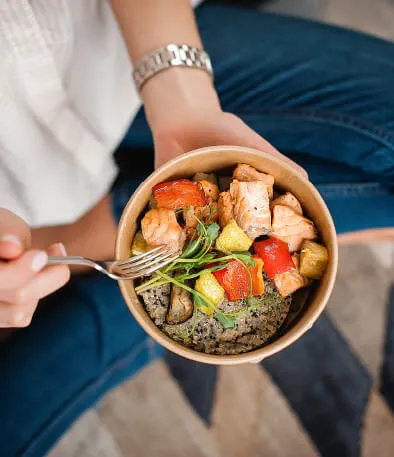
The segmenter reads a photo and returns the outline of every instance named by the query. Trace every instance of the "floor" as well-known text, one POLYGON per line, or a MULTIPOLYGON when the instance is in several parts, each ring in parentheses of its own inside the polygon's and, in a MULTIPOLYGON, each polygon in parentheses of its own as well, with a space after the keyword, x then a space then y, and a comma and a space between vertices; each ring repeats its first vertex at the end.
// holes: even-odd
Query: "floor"
MULTIPOLYGON (((298 418, 266 370, 257 365, 220 369, 211 428, 207 427, 194 412, 163 362, 156 362, 137 376, 106 396, 98 407, 85 413, 49 454, 50 457, 179 457, 187 455, 191 457, 292 456, 312 457, 320 455, 313 442, 305 432, 298 418)), ((352 246, 341 249, 340 268, 335 291, 328 307, 328 317, 338 328, 357 356, 368 370, 377 386, 382 359, 385 330, 385 320, 389 286, 394 282, 394 244, 387 243, 374 246, 352 246)), ((394 0, 280 0, 267 5, 266 9, 312 17, 367 31, 387 39, 394 39, 394 0)), ((378 391, 374 389, 369 396, 361 437, 361 456, 394 456, 394 420, 391 412, 378 391)))

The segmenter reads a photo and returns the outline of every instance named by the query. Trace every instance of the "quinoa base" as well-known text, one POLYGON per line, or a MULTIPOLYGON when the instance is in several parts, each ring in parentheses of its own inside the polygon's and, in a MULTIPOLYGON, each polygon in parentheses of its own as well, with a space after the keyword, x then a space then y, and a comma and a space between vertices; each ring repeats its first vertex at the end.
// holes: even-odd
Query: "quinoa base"
MULTIPOLYGON (((289 312, 292 298, 282 298, 273 285, 272 281, 265 277, 265 290, 263 295, 251 299, 250 305, 256 304, 260 301, 260 306, 236 317, 235 327, 231 329, 224 328, 213 315, 208 315, 196 310, 194 316, 180 324, 167 324, 166 317, 170 302, 170 285, 166 284, 147 291, 140 294, 147 312, 157 327, 169 337, 185 346, 203 353, 223 355, 233 355, 247 352, 262 346, 271 340, 282 326, 289 312), (192 329, 195 322, 195 330, 191 336, 187 336, 192 329)), ((242 300, 231 302, 226 299, 220 306, 220 310, 225 313, 232 313, 240 311, 247 306, 246 301, 242 300)))

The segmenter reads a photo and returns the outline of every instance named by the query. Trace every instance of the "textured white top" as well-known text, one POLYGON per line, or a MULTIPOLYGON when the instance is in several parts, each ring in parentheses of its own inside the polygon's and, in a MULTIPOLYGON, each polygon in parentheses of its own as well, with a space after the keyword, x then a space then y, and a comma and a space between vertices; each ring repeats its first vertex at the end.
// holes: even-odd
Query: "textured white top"
POLYGON ((131 64, 116 21, 110 7, 105 0, 1 0, 0 15, 0 206, 12 210, 29 222, 32 227, 70 223, 76 220, 107 193, 117 173, 112 157, 114 151, 141 105, 131 79, 131 64))

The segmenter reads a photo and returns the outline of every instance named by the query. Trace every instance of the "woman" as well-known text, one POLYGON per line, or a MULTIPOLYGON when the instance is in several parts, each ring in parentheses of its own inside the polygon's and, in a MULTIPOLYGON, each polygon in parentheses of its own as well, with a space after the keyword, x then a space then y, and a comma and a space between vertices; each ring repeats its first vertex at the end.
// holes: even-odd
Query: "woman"
POLYGON ((46 266, 47 255, 66 253, 100 259, 112 258, 117 219, 140 179, 132 171, 149 162, 153 136, 156 166, 190 149, 217 144, 235 144, 249 146, 279 154, 271 143, 306 170, 329 204, 343 241, 394 237, 393 191, 394 165, 394 145, 393 44, 345 30, 300 20, 207 4, 196 11, 198 30, 188 0, 103 1, 83 2, 19 1, 1 8, 0 22, 2 61, 0 72, 0 196, 0 239, 0 258, 7 261, 0 265, 0 325, 7 328, 28 327, 11 333, 0 344, 0 421, 2 425, 0 440, 1 456, 42 456, 79 414, 108 390, 158 356, 160 349, 152 343, 130 315, 114 282, 102 276, 77 276, 64 288, 70 274, 65 266, 46 266), (121 168, 123 180, 111 189, 117 171, 112 157, 139 107, 138 97, 130 75, 132 61, 137 70, 143 57, 171 43, 203 49, 211 56, 215 77, 215 86, 207 69, 175 67, 164 70, 141 71, 142 85, 140 91, 146 114, 138 112, 119 148, 120 162, 128 164, 128 170, 121 168), (37 301, 60 289, 37 309, 37 301))

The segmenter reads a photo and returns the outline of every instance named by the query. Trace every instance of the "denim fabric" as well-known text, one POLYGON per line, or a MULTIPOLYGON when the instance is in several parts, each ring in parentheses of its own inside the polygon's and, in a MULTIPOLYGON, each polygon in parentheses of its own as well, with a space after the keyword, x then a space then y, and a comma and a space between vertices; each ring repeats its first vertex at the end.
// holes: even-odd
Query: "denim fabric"
MULTIPOLYGON (((215 83, 224 109, 235 113, 280 149, 305 167, 330 207, 339 232, 369 228, 394 226, 394 196, 393 191, 394 165, 394 44, 354 32, 298 19, 204 4, 196 14, 205 47, 212 56, 215 72, 215 83)), ((18 332, 0 346, 0 457, 41 457, 81 413, 107 391, 143 367, 162 352, 146 335, 131 316, 121 296, 116 283, 101 276, 92 276, 76 279, 66 288, 47 300, 29 328, 18 332)), ((152 169, 152 138, 141 110, 116 155, 121 171, 121 178, 113 192, 114 213, 118 219, 128 199, 140 182, 152 169)), ((202 406, 200 414, 209 416, 209 408, 200 397, 208 389, 189 389, 183 390, 193 392, 192 404, 202 406)), ((190 370, 184 370, 170 357, 173 373, 180 381, 190 378, 190 370)), ((274 377, 280 372, 281 360, 280 355, 266 365, 274 377)), ((301 387, 309 375, 306 367, 305 374, 294 372, 295 379, 301 387)), ((330 325, 324 320, 318 326, 324 334, 331 334, 330 325)), ((313 331, 303 344, 313 349, 313 331)), ((313 423, 314 418, 305 414, 304 424, 313 423)), ((365 390, 360 401, 364 401, 369 382, 365 378, 365 390)), ((349 413, 350 417, 357 428, 359 418, 349 413)), ((216 374, 210 370, 208 378, 214 383, 216 374)), ((324 437, 315 432, 324 448, 324 437)), ((336 336, 326 343, 337 345, 336 336)), ((195 375, 204 378, 202 367, 195 375)), ((294 400, 293 407, 297 410, 299 404, 294 400)), ((283 383, 282 389, 292 389, 283 383)))

